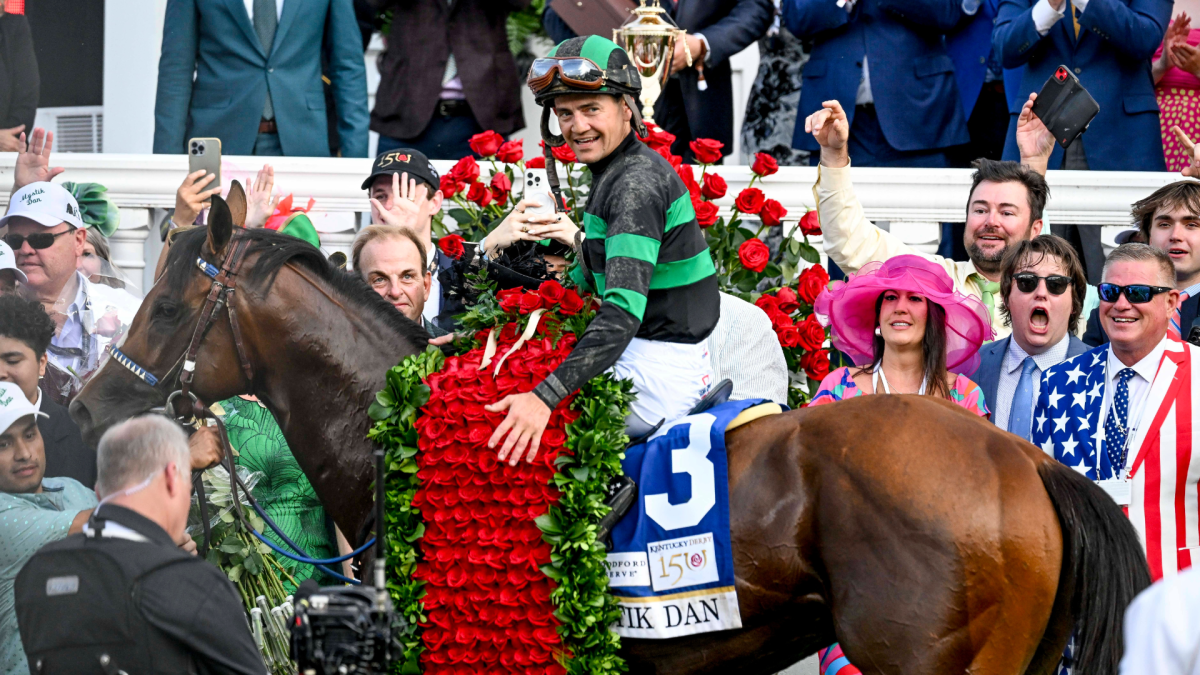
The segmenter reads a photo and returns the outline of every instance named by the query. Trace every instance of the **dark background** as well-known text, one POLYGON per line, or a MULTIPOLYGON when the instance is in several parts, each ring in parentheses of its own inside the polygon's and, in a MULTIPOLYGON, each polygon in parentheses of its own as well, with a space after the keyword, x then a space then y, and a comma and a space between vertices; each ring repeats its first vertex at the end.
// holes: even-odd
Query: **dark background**
POLYGON ((31 29, 41 80, 39 107, 98 106, 103 104, 104 35, 104 0, 27 0, 25 10, 31 29))

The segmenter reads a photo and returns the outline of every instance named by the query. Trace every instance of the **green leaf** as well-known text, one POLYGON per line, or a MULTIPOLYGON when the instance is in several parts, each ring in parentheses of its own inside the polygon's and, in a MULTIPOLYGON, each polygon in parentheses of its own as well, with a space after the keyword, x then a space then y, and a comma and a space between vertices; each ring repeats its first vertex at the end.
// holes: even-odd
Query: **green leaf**
POLYGON ((390 418, 393 412, 393 408, 381 404, 377 401, 373 401, 368 408, 368 416, 375 421, 382 421, 390 418))
POLYGON ((811 245, 806 242, 801 245, 799 254, 802 259, 813 264, 818 264, 820 261, 820 256, 818 251, 811 245))
POLYGON ((233 536, 229 536, 223 541, 219 547, 221 551, 231 554, 237 554, 246 546, 237 538, 233 536))
POLYGON ((409 542, 413 542, 422 537, 426 530, 425 523, 419 522, 413 532, 404 537, 405 541, 409 542))
POLYGON ((591 470, 586 467, 571 469, 571 474, 577 481, 586 482, 591 474, 591 470))
POLYGON ((468 212, 461 208, 450 209, 449 214, 460 226, 472 224, 475 222, 475 218, 468 212))

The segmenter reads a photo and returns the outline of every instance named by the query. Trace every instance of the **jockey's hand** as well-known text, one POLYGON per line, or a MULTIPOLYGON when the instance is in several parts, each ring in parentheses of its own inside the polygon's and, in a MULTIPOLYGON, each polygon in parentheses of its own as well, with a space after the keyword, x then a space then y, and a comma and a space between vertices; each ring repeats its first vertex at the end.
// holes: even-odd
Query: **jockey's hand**
POLYGON ((805 133, 811 133, 821 147, 820 164, 836 168, 848 166, 849 158, 847 147, 849 139, 849 126, 848 117, 838 100, 823 101, 822 108, 805 119, 805 133))
POLYGON ((488 443, 488 447, 494 449, 501 440, 505 440, 498 454, 498 459, 501 463, 507 458, 510 466, 515 466, 524 454, 528 462, 533 463, 539 448, 541 437, 548 423, 551 411, 539 397, 530 392, 508 396, 496 403, 484 407, 486 411, 493 412, 509 411, 506 418, 497 428, 488 443))
POLYGON ((1037 97, 1037 93, 1031 93, 1028 99, 1024 104, 1019 116, 1015 136, 1020 153, 1021 163, 1045 177, 1049 160, 1055 146, 1055 138, 1042 121, 1033 113, 1032 109, 1037 97))
POLYGON ((188 441, 191 459, 191 470, 195 471, 206 469, 220 462, 224 457, 223 448, 216 427, 202 427, 190 436, 188 441))

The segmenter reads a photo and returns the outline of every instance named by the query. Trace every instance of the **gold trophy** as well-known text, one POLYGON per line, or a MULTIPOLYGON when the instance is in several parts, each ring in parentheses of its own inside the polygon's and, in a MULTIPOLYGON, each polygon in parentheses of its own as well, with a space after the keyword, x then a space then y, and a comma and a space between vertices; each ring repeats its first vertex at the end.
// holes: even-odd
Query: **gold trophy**
MULTIPOLYGON (((682 38, 687 31, 679 28, 666 13, 657 0, 640 0, 640 6, 632 10, 633 17, 619 28, 613 30, 613 40, 626 50, 638 70, 642 82, 641 101, 643 106, 642 115, 645 121, 652 123, 655 102, 660 95, 670 73, 676 41, 682 38)), ((692 65, 691 52, 685 49, 688 67, 692 65)))

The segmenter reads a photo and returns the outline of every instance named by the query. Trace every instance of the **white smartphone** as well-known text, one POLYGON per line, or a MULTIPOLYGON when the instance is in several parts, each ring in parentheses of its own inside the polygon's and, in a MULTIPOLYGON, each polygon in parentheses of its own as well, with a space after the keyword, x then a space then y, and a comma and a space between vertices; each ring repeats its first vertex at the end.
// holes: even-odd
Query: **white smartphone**
POLYGON ((526 169, 523 199, 536 205, 526 206, 525 214, 550 215, 555 213, 553 196, 550 190, 546 169, 526 169))

